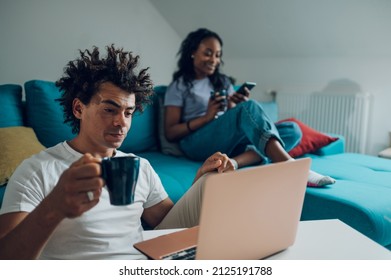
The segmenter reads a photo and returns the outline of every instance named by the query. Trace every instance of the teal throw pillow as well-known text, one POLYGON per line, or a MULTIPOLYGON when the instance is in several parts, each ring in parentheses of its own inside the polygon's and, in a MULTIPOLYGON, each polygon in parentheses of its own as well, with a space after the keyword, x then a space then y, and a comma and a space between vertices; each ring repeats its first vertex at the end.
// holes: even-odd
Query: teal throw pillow
POLYGON ((75 137, 70 126, 64 123, 63 109, 59 102, 55 100, 61 96, 60 90, 56 87, 54 82, 38 80, 32 80, 25 83, 24 85, 26 96, 27 122, 34 130, 40 142, 46 147, 50 147, 66 140, 69 140, 75 137))
POLYGON ((156 86, 154 90, 158 100, 158 132, 160 144, 160 149, 163 154, 176 156, 179 157, 185 156, 180 147, 179 143, 175 142, 170 142, 166 139, 164 129, 164 98, 167 87, 168 86, 156 86))
POLYGON ((5 84, 0 86, 0 128, 6 127, 19 126, 23 126, 23 117, 22 94, 22 88, 20 85, 12 84, 5 84))
POLYGON ((131 152, 136 153, 157 149, 157 126, 156 107, 155 102, 145 107, 143 113, 137 112, 133 115, 131 127, 126 138, 122 144, 120 150, 127 153, 131 152))
POLYGON ((270 117, 271 121, 276 122, 278 121, 278 107, 276 102, 272 101, 268 102, 259 102, 259 103, 262 107, 265 113, 270 117))

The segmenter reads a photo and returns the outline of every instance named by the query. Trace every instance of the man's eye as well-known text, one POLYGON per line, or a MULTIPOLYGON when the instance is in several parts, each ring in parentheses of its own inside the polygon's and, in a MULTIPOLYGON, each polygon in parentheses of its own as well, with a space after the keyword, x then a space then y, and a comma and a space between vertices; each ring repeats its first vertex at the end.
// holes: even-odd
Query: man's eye
POLYGON ((109 113, 113 113, 114 111, 114 110, 109 108, 105 108, 104 111, 109 113))
POLYGON ((127 117, 131 117, 133 114, 133 112, 125 112, 125 116, 127 117))

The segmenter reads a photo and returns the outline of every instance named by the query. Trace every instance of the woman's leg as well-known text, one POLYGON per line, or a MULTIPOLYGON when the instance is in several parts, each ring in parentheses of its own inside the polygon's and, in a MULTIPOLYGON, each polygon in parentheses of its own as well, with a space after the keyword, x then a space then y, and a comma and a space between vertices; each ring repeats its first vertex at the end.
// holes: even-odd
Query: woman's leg
MULTIPOLYGON (((273 162, 277 162, 289 160, 294 160, 282 147, 278 141, 274 139, 270 139, 266 147, 266 153, 268 156, 273 162)), ((311 186, 315 187, 322 186, 329 184, 333 184, 335 183, 335 179, 331 178, 332 177, 322 175, 311 170, 309 171, 308 180, 308 185, 311 186)))
MULTIPOLYGON (((277 162, 289 160, 295 160, 284 150, 284 144, 280 137, 276 127, 263 110, 260 104, 252 100, 240 104, 227 112, 219 118, 215 120, 183 139, 180 143, 182 149, 187 156, 195 160, 204 160, 213 153, 217 151, 231 155, 231 153, 237 145, 247 141, 251 145, 255 147, 255 152, 246 151, 234 158, 238 163, 239 167, 249 165, 261 161, 268 161, 277 162)), ((311 171, 309 178, 310 185, 317 186, 335 183, 334 179, 311 171)))
MULTIPOLYGON (((266 154, 271 161, 274 162, 279 162, 288 160, 292 159, 283 148, 280 143, 279 141, 274 138, 270 138, 267 145, 266 146, 266 154)), ((260 163, 262 162, 262 158, 253 150, 248 150, 232 158, 238 163, 238 168, 260 163)))
MULTIPOLYGON (((270 159, 274 162, 278 162, 290 160, 294 160, 282 147, 279 141, 273 138, 271 138, 268 143, 266 147, 266 153, 270 159)), ((233 158, 237 162, 238 168, 246 166, 255 164, 261 160, 260 156, 253 150, 249 150, 233 158)), ((311 170, 310 169, 308 177, 308 186, 317 187, 335 183, 334 179, 328 176, 324 176, 311 170)))
POLYGON ((259 103, 251 100, 240 104, 234 108, 229 110, 222 116, 194 132, 180 141, 180 145, 184 153, 190 158, 196 160, 204 160, 212 154, 217 151, 231 155, 233 151, 239 144, 252 145, 264 161, 268 161, 265 152, 265 147, 268 140, 272 137, 280 141, 281 145, 284 145, 274 124, 266 114, 259 103))
POLYGON ((262 158, 253 150, 248 150, 238 155, 233 157, 232 159, 234 159, 237 165, 237 168, 239 168, 243 167, 257 164, 261 164, 262 160, 262 158))
POLYGON ((267 142, 266 149, 266 154, 268 157, 273 162, 277 162, 286 161, 292 159, 291 157, 285 150, 281 145, 280 142, 273 138, 272 138, 267 142))
POLYGON ((302 132, 300 128, 297 124, 297 123, 289 121, 283 121, 285 122, 277 123, 275 124, 279 134, 281 138, 285 145, 284 149, 288 152, 298 145, 300 142, 302 138, 302 132))

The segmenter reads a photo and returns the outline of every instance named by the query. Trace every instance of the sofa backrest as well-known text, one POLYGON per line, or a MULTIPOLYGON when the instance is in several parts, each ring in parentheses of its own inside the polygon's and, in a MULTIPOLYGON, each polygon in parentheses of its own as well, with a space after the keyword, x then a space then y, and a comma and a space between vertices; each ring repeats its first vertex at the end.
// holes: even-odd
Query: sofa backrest
MULTIPOLYGON (((54 82, 41 80, 29 80, 24 85, 26 101, 22 101, 22 87, 19 85, 0 85, 0 127, 21 126, 27 126, 32 127, 39 141, 46 147, 53 146, 60 142, 71 139, 75 136, 72 132, 70 126, 64 123, 63 111, 61 105, 56 101, 61 95, 60 90, 56 87, 54 82)), ((136 112, 133 118, 131 131, 125 140, 120 149, 125 152, 130 152, 137 153, 160 149, 161 136, 159 139, 159 131, 162 135, 162 108, 159 109, 159 103, 161 107, 167 87, 164 85, 155 86, 155 94, 152 105, 147 105, 143 113, 136 112)), ((262 106, 273 121, 277 121, 277 106, 275 102, 261 102, 262 106)))
POLYGON ((20 85, 12 84, 6 84, 4 85, 0 85, 0 128, 16 126, 23 126, 24 124, 23 108, 22 97, 22 88, 20 85))
MULTIPOLYGON (((273 122, 277 122, 278 120, 278 107, 276 102, 274 101, 267 101, 263 102, 259 102, 262 106, 263 109, 273 122)), ((236 85, 237 86, 234 86, 235 91, 238 90, 240 86, 236 85)))

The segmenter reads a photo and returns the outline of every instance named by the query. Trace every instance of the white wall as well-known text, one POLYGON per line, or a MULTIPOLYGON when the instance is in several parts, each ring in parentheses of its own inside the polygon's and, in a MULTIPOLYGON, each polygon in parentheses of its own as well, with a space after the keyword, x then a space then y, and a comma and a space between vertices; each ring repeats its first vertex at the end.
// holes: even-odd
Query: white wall
POLYGON ((55 81, 62 75, 62 71, 67 62, 75 58, 78 54, 77 49, 89 49, 94 45, 102 48, 112 43, 141 56, 140 67, 150 66, 150 74, 156 85, 170 80, 174 68, 173 59, 181 40, 177 34, 166 21, 148 1, 138 0, 30 0, 0 0, 0 47, 0 84, 10 83, 23 84, 26 80, 38 79, 55 81))
POLYGON ((176 65, 175 55, 184 36, 196 26, 200 27, 206 24, 201 18, 208 17, 207 27, 219 32, 225 43, 224 72, 237 78, 238 82, 249 80, 259 82, 253 94, 256 99, 266 99, 265 92, 271 89, 278 91, 308 93, 321 91, 334 81, 345 80, 356 84, 364 91, 374 95, 373 113, 370 122, 367 153, 375 155, 389 145, 388 133, 391 129, 391 47, 391 31, 391 0, 363 0, 287 1, 247 0, 246 11, 234 5, 244 6, 241 1, 223 1, 163 0, 152 0, 153 6, 150 1, 138 0, 0 0, 0 84, 9 83, 21 84, 31 79, 57 80, 61 75, 65 63, 77 56, 77 49, 89 48, 93 45, 100 47, 113 43, 140 54, 142 66, 150 66, 152 77, 156 84, 168 84, 176 65), (236 51, 231 47, 240 41, 236 51), (245 35, 255 42, 240 38, 245 35), (226 17, 228 11, 236 17, 226 17), (262 35, 253 35, 258 29, 262 35), (231 30, 246 30, 246 32, 235 32, 231 30), (249 17, 239 16, 240 11, 249 17), (260 54, 256 58, 249 54, 260 54), (157 3, 161 11, 156 10, 157 3), (168 18, 163 18, 161 12, 168 18))
POLYGON ((198 27, 205 26, 219 33, 224 41, 224 72, 237 78, 238 83, 250 79, 259 83, 253 92, 256 99, 266 99, 265 92, 272 89, 289 93, 312 93, 321 91, 335 82, 344 81, 338 90, 342 93, 351 90, 343 86, 355 85, 363 91, 371 93, 374 97, 374 101, 367 144, 366 153, 375 155, 389 145, 388 133, 391 129, 391 111, 388 107, 391 103, 391 1, 386 0, 214 0, 150 0, 168 20, 175 30, 183 37, 190 31, 198 27))

